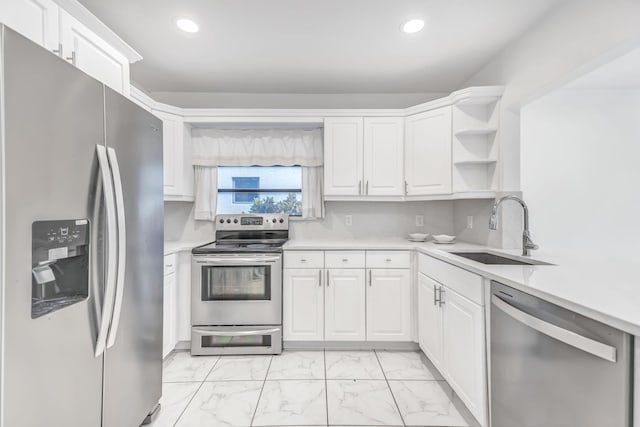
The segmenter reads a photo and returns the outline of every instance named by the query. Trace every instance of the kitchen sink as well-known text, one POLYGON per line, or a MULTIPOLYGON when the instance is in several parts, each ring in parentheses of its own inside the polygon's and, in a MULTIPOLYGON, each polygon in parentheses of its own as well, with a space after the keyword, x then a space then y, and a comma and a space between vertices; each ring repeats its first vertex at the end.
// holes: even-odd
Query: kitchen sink
POLYGON ((502 256, 487 252, 450 252, 451 254, 475 261, 483 264, 494 265, 551 265, 547 263, 535 260, 512 258, 502 256))

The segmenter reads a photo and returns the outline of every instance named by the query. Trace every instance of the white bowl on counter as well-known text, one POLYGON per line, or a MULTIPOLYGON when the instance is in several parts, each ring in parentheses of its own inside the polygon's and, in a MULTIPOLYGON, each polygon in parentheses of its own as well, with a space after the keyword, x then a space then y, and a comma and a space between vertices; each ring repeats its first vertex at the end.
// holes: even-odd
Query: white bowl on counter
POLYGON ((423 242, 430 236, 429 234, 419 233, 412 233, 408 235, 410 241, 419 242, 423 242))
POLYGON ((433 238, 435 243, 445 244, 449 243, 453 243, 456 237, 457 236, 452 236, 444 234, 440 235, 434 235, 433 238))

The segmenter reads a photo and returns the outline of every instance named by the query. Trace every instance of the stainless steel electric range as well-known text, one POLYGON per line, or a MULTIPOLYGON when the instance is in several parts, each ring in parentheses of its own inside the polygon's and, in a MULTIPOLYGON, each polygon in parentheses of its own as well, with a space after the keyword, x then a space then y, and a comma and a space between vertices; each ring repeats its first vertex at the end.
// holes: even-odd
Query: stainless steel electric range
POLYGON ((216 220, 216 241, 193 249, 192 254, 192 302, 191 307, 192 333, 191 354, 198 355, 239 354, 278 354, 282 352, 282 247, 288 238, 288 216, 279 214, 261 214, 257 215, 217 215, 216 220))

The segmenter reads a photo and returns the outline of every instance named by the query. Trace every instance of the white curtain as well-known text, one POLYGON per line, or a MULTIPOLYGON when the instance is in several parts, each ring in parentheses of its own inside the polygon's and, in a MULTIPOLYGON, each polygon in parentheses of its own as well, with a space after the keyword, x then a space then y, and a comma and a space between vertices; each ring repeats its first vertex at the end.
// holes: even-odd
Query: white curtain
POLYGON ((323 167, 302 167, 302 217, 306 219, 316 219, 324 217, 323 188, 323 167))
POLYGON ((212 167, 194 166, 195 180, 195 196, 194 219, 199 220, 214 221, 217 209, 218 171, 218 167, 212 167))
POLYGON ((217 205, 217 166, 302 166, 302 218, 309 219, 322 218, 324 214, 323 197, 323 150, 321 129, 222 129, 192 128, 193 162, 195 172, 195 219, 213 221, 215 218, 217 205))
POLYGON ((192 130, 193 146, 193 164, 197 166, 300 166, 318 167, 323 165, 322 129, 256 129, 252 130, 240 129, 200 129, 196 128, 192 130))

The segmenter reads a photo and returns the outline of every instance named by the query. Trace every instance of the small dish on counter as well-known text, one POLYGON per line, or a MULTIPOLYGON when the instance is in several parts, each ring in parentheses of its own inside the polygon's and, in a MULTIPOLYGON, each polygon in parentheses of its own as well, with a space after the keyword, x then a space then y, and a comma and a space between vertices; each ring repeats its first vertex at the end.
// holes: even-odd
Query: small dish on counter
POLYGON ((429 234, 419 233, 412 233, 408 235, 408 240, 414 242, 423 242, 430 236, 429 234))
POLYGON ((451 244, 455 243, 455 240, 456 236, 452 236, 443 234, 443 235, 433 235, 434 243, 439 244, 451 244))

